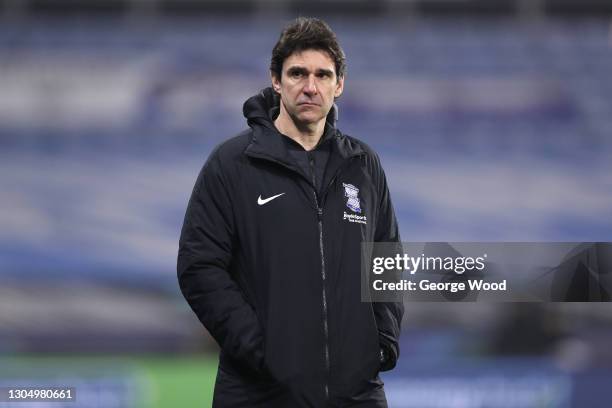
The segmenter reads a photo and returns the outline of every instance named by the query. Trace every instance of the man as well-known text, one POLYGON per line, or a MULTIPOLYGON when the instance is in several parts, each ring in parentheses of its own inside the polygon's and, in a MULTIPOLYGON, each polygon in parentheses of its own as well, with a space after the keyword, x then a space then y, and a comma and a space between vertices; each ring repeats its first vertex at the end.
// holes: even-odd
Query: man
POLYGON ((220 145, 209 157, 197 180, 187 210, 180 241, 177 271, 181 289, 192 309, 221 347, 213 406, 226 408, 237 407, 387 407, 386 398, 378 373, 394 367, 399 356, 398 341, 403 304, 360 302, 361 241, 400 241, 383 169, 375 153, 367 145, 336 130, 334 100, 343 93, 346 58, 329 26, 319 19, 299 18, 285 28, 272 52, 271 69, 272 86, 246 101, 243 110, 250 129, 220 145))

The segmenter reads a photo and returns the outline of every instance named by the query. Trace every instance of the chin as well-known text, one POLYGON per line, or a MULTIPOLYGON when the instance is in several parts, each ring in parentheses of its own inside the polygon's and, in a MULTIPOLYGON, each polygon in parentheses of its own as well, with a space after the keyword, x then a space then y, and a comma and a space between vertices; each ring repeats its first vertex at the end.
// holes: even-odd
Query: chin
POLYGON ((325 118, 327 116, 322 114, 322 112, 312 112, 308 111, 310 112, 301 112, 296 115, 296 116, 301 122, 306 123, 316 123, 325 118))
POLYGON ((304 124, 313 125, 311 124, 316 124, 322 119, 324 118, 320 117, 312 117, 308 116, 310 117, 299 117, 299 120, 304 124))

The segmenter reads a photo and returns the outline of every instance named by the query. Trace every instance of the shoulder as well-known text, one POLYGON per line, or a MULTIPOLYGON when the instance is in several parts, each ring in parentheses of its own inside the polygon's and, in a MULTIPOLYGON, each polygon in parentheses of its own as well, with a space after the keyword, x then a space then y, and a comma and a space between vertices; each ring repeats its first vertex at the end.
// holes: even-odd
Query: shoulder
POLYGON ((239 167, 239 162, 244 159, 243 153, 250 142, 252 138, 252 130, 248 129, 222 142, 213 149, 208 156, 200 171, 196 185, 198 187, 205 183, 221 183, 225 185, 231 185, 231 181, 236 168, 239 167))
POLYGON ((360 152, 360 157, 362 162, 372 175, 378 176, 378 174, 383 172, 379 156, 373 148, 360 139, 338 131, 337 137, 340 137, 340 143, 344 145, 349 151, 356 152, 360 152))
POLYGON ((234 136, 229 139, 224 141, 215 147, 209 155, 208 162, 215 161, 228 165, 242 158, 245 150, 250 143, 252 139, 253 132, 252 129, 247 129, 234 136))

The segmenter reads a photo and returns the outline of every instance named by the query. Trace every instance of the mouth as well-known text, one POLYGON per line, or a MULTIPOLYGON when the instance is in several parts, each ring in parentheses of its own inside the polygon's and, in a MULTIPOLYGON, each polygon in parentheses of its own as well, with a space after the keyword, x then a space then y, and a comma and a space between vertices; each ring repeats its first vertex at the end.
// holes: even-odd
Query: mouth
POLYGON ((301 102, 303 103, 298 103, 298 106, 319 106, 318 104, 310 102, 301 102))

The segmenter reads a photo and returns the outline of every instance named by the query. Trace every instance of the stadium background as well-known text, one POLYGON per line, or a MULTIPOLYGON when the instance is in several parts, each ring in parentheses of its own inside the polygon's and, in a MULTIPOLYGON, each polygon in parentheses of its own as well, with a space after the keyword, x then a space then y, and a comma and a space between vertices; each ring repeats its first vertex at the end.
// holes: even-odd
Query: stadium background
MULTIPOLYGON (((551 0, 447 1, 301 1, 7 0, 0 4, 0 385, 76 385, 78 401, 68 407, 209 407, 216 368, 216 347, 179 294, 175 273, 177 242, 186 203, 199 168, 215 145, 246 127, 240 111, 244 100, 268 84, 269 54, 283 24, 299 14, 324 17, 336 31, 348 57, 347 89, 339 103, 341 129, 368 142, 379 152, 388 177, 404 241, 612 241, 612 4, 608 1, 551 0)), ((383 374, 391 407, 509 408, 528 407, 610 407, 612 394, 612 309, 607 303, 483 304, 407 304, 402 341, 402 357, 396 370, 383 374)), ((27 406, 62 406, 42 403, 27 406)))

